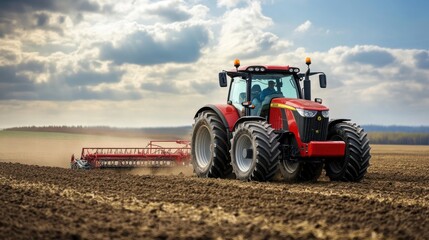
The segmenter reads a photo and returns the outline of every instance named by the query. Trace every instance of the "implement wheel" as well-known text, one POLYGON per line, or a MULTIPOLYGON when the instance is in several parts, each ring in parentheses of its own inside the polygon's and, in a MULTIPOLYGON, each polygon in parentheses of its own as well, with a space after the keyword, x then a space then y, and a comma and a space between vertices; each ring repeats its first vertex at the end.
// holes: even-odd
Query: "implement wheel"
POLYGON ((370 152, 369 140, 363 129, 355 124, 342 122, 336 124, 328 130, 328 139, 334 141, 343 141, 346 143, 345 156, 340 158, 326 159, 325 167, 327 174, 332 181, 352 181, 356 182, 362 180, 369 166, 369 161, 371 157, 370 152))
POLYGON ((257 181, 268 181, 272 179, 277 171, 278 161, 278 157, 280 153, 278 140, 278 136, 267 122, 263 121, 248 121, 238 125, 234 132, 231 141, 231 151, 230 151, 233 170, 237 179, 248 181, 256 180, 257 181))
POLYGON ((195 122, 193 128, 191 148, 192 157, 191 161, 194 171, 198 177, 223 178, 229 177, 232 173, 232 168, 230 164, 229 148, 229 144, 226 130, 219 116, 214 111, 203 111, 195 118, 195 122))

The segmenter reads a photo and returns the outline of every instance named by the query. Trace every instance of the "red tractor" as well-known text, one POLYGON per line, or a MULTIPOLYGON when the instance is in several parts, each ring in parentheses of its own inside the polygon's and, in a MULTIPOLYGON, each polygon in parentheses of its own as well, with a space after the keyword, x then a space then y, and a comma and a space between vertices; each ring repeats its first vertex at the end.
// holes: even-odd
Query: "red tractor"
POLYGON ((311 102, 311 91, 310 76, 319 75, 320 88, 326 88, 326 75, 322 72, 310 72, 311 59, 306 58, 307 71, 301 74, 299 68, 286 66, 256 65, 241 67, 238 59, 234 61, 235 70, 219 72, 219 85, 226 88, 228 76, 231 80, 227 104, 207 105, 197 111, 193 128, 191 150, 193 168, 197 176, 207 178, 235 178, 246 181, 269 181, 279 177, 287 181, 316 181, 324 168, 331 181, 361 181, 366 173, 371 155, 367 135, 362 128, 346 119, 329 119, 329 110, 318 97, 311 102))

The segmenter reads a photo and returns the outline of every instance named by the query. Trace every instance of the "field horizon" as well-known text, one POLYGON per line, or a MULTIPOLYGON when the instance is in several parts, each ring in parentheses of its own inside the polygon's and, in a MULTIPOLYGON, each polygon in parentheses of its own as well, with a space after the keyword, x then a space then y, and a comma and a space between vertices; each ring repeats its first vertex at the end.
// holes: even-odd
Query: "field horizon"
MULTIPOLYGON (((186 139, 190 140, 192 133, 192 126, 159 127, 126 128, 103 126, 26 126, 24 127, 19 127, 7 128, 0 131, 6 131, 55 132, 62 133, 83 134, 109 136, 124 137, 139 138, 166 139, 186 139)), ((362 125, 362 128, 367 132, 372 144, 385 144, 408 145, 429 145, 429 127, 422 126, 418 127, 406 126, 400 126, 362 125)))

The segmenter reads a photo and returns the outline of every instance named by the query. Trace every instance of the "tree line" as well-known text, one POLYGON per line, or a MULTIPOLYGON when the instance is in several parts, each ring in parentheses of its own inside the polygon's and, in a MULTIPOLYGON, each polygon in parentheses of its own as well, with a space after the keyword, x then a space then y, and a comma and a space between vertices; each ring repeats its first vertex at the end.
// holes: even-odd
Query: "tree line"
POLYGON ((409 145, 429 145, 429 133, 414 133, 392 132, 369 132, 368 135, 369 139, 372 144, 388 144, 409 145))
POLYGON ((110 136, 131 137, 140 137, 158 139, 185 139, 190 138, 190 134, 192 129, 190 126, 176 127, 166 127, 144 128, 120 128, 104 126, 57 126, 51 125, 49 126, 31 126, 15 127, 3 129, 5 131, 21 131, 44 132, 54 132, 76 134, 106 135, 110 136))

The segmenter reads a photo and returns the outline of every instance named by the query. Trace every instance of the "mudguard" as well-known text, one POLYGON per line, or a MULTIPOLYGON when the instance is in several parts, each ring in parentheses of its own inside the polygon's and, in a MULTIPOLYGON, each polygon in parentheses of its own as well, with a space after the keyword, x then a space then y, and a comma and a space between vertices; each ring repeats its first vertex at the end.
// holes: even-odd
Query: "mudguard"
POLYGON ((333 126, 338 123, 343 122, 351 121, 351 119, 331 119, 328 124, 328 130, 333 126))
POLYGON ((234 130, 237 126, 239 124, 246 121, 266 121, 266 119, 262 117, 256 116, 245 116, 240 118, 239 118, 234 125, 233 129, 231 130, 234 130))
POLYGON ((221 119, 228 133, 231 133, 234 129, 236 123, 240 117, 240 115, 238 111, 234 106, 227 104, 218 104, 214 105, 210 104, 199 109, 196 113, 194 117, 194 118, 198 116, 198 114, 202 112, 207 110, 211 110, 217 113, 217 114, 221 119))

